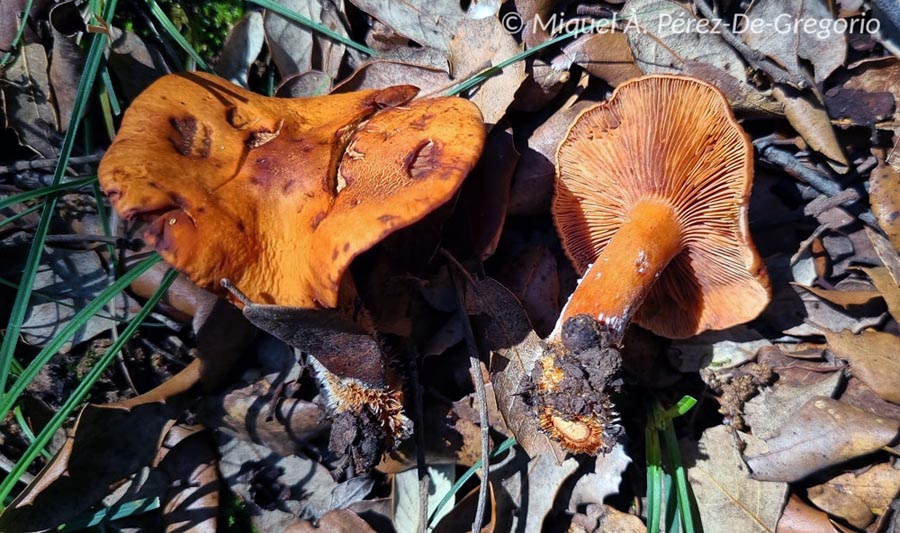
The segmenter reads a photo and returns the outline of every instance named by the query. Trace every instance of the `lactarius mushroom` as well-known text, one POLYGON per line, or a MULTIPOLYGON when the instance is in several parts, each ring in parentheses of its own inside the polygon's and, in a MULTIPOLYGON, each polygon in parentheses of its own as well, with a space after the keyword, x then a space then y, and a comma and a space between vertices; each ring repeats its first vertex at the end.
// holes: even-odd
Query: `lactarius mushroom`
MULTIPOLYGON (((162 77, 136 98, 124 116, 120 132, 100 163, 99 178, 115 209, 126 218, 146 217, 151 220, 146 236, 166 261, 188 275, 195 284, 228 297, 234 304, 261 312, 257 304, 286 308, 315 312, 340 306, 339 289, 353 286, 344 276, 352 260, 393 232, 418 221, 453 197, 480 155, 486 133, 477 106, 460 98, 413 99, 418 90, 410 85, 301 99, 263 97, 205 73, 182 73, 162 77), (233 291, 223 291, 221 280, 228 279, 233 291)), ((351 366, 341 359, 332 342, 318 362, 341 379, 318 372, 326 391, 346 386, 349 397, 364 398, 351 407, 338 402, 340 408, 367 410, 391 433, 403 427, 398 389, 391 387, 379 360, 351 366), (350 395, 354 387, 373 393, 350 395)), ((330 310, 320 323, 342 324, 335 334, 357 340, 372 332, 357 320, 359 314, 330 310)), ((346 354, 349 359, 379 353, 377 342, 370 338, 363 353, 346 354)), ((321 340, 298 335, 300 350, 323 345, 321 340)))
POLYGON ((589 108, 574 120, 558 150, 556 192, 553 203, 553 216, 566 253, 583 277, 563 310, 535 376, 543 425, 573 451, 600 450, 605 421, 616 420, 604 391, 594 391, 594 396, 574 403, 550 397, 561 394, 566 357, 589 369, 586 350, 599 342, 602 349, 617 348, 630 320, 664 337, 685 338, 710 329, 723 329, 754 319, 770 301, 770 287, 765 268, 750 238, 747 212, 753 172, 751 141, 739 126, 724 96, 713 86, 694 78, 666 75, 640 77, 619 86, 608 101, 589 108), (589 326, 570 322, 579 317, 588 317, 604 331, 591 337, 589 326), (585 343, 585 334, 594 341, 585 343))
POLYGON ((252 302, 309 308, 336 307, 340 280, 352 260, 393 232, 419 220, 452 197, 480 155, 485 131, 477 106, 461 98, 436 98, 411 101, 419 89, 408 86, 299 99, 263 97, 205 73, 183 73, 163 76, 134 100, 124 117, 120 132, 100 163, 99 180, 118 212, 128 219, 143 216, 153 219, 146 236, 166 261, 187 274, 198 285, 221 294, 220 279, 227 278, 252 302))

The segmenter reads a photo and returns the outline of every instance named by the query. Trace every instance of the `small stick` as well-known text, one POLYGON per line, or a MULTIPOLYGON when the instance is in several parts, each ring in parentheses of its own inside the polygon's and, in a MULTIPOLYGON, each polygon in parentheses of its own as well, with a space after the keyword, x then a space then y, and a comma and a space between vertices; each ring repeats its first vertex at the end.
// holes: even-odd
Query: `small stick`
POLYGON ((46 243, 81 243, 96 242, 117 245, 122 245, 130 248, 130 240, 121 238, 103 235, 85 235, 73 234, 69 235, 63 234, 58 235, 46 235, 46 243))
MULTIPOLYGON (((723 29, 719 34, 724 40, 746 59, 754 69, 763 71, 771 77, 774 83, 787 84, 800 89, 806 88, 809 84, 805 79, 786 70, 773 63, 769 58, 759 51, 752 49, 727 29, 723 29)), ((717 16, 704 0, 695 0, 695 5, 704 17, 716 23, 722 28, 726 28, 723 20, 717 16)))
MULTIPOLYGON (((460 275, 457 271, 456 275, 451 275, 451 282, 455 289, 458 301, 458 311, 463 327, 464 336, 469 357, 472 376, 479 405, 479 420, 481 427, 481 475, 479 496, 477 504, 476 512, 471 531, 475 533, 480 532, 483 524, 487 495, 489 488, 488 484, 489 464, 489 449, 490 445, 487 397, 481 370, 481 363, 470 320, 465 308, 465 297, 462 286, 458 280, 460 275)), ((461 266, 453 258, 454 266, 461 266)), ((448 252, 442 250, 445 256, 451 256, 448 252)))
MULTIPOLYGON (((54 168, 57 163, 57 159, 53 158, 47 159, 40 159, 25 161, 20 161, 7 165, 0 166, 0 174, 19 172, 26 170, 43 169, 54 168)), ((69 165, 74 165, 96 163, 102 159, 103 153, 73 157, 69 158, 69 165)))
MULTIPOLYGON (((760 157, 792 174, 796 175, 813 188, 826 196, 833 197, 840 194, 845 190, 837 183, 828 177, 805 165, 787 151, 777 148, 773 145, 763 140, 757 140, 754 144, 759 153, 760 157)), ((867 209, 857 215, 860 220, 872 227, 878 227, 877 222, 871 211, 867 209)), ((845 206, 856 202, 854 200, 841 204, 845 206)))
POLYGON ((414 395, 416 446, 416 460, 419 483, 419 504, 418 533, 425 533, 428 523, 428 502, 430 479, 426 462, 425 452, 423 392, 419 378, 419 354, 413 351, 413 353, 407 353, 412 366, 411 378, 414 395))

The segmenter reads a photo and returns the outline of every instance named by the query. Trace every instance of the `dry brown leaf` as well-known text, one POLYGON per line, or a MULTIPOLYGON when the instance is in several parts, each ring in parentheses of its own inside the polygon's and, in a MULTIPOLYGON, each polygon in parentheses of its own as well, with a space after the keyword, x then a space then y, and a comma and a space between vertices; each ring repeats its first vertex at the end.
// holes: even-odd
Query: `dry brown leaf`
POLYGON ((790 283, 793 285, 798 286, 824 300, 846 309, 851 306, 867 305, 876 299, 882 297, 880 292, 876 290, 832 290, 809 286, 799 283, 790 283))
MULTIPOLYGON (((286 78, 307 72, 314 69, 324 72, 333 79, 337 76, 346 48, 343 43, 315 32, 306 26, 288 19, 268 9, 264 17, 265 39, 273 61, 276 65, 282 77, 286 78)), ((278 0, 278 4, 314 22, 322 25, 343 36, 348 37, 347 31, 338 7, 338 3, 331 0, 278 0)))
MULTIPOLYGON (((81 251, 56 248, 44 254, 36 275, 33 286, 40 296, 32 299, 21 331, 25 343, 42 347, 60 334, 61 329, 67 325, 85 303, 99 295, 109 282, 109 277, 99 255, 93 250, 81 251)), ((127 321, 138 309, 139 303, 125 293, 120 293, 100 312, 95 314, 64 343, 60 351, 67 354, 73 347, 117 326, 122 321, 127 321)))
POLYGON ((220 482, 215 451, 212 445, 210 432, 199 427, 187 428, 176 426, 170 433, 166 440, 166 444, 171 447, 160 464, 160 469, 167 473, 172 484, 163 504, 163 518, 167 533, 186 531, 201 533, 216 533, 220 513, 219 504, 220 482))
POLYGON ((681 73, 704 79, 722 90, 736 110, 750 114, 766 115, 780 111, 780 105, 748 83, 744 61, 739 54, 716 33, 709 31, 710 23, 706 31, 684 31, 688 25, 696 30, 701 22, 682 4, 666 0, 630 0, 620 13, 621 17, 628 22, 626 33, 637 64, 645 74, 658 73, 681 73))
MULTIPOLYGON (((514 56, 522 51, 521 47, 505 29, 496 17, 490 17, 477 20, 463 19, 454 32, 450 44, 450 66, 454 78, 463 79, 514 56)), ((470 98, 481 110, 485 123, 490 125, 498 123, 515 97, 516 92, 526 77, 524 61, 519 61, 504 68, 502 73, 492 77, 478 87, 470 98)))
POLYGON ((85 512, 113 490, 114 486, 130 475, 153 464, 165 435, 172 426, 177 415, 172 407, 158 402, 139 405, 131 409, 114 406, 87 405, 79 416, 74 432, 54 458, 25 490, 0 514, 0 530, 9 533, 44 530, 67 522, 85 512))
MULTIPOLYGON (((298 516, 316 519, 335 507, 347 507, 351 502, 344 502, 340 505, 335 505, 334 496, 341 485, 337 484, 325 467, 301 454, 282 457, 265 447, 229 435, 228 431, 217 431, 216 436, 220 460, 219 464, 222 477, 232 491, 242 498, 247 507, 253 526, 259 531, 281 531, 297 521, 298 516)), ((366 495, 362 494, 352 500, 357 501, 366 495)))
POLYGON ((410 0, 403 2, 394 2, 390 0, 351 0, 352 4, 373 17, 395 32, 425 47, 435 48, 447 55, 450 50, 450 39, 464 14, 457 2, 430 2, 426 0, 410 0))
POLYGON ((551 38, 549 32, 550 27, 545 27, 551 16, 551 11, 555 8, 556 0, 514 0, 515 10, 521 15, 522 31, 522 38, 527 48, 531 48, 551 38))
POLYGON ((854 376, 851 376, 839 398, 841 401, 849 404, 878 416, 900 420, 900 406, 883 400, 858 378, 854 376))
POLYGON ((6 124, 15 130, 21 144, 30 148, 47 159, 58 154, 55 137, 58 130, 57 114, 51 100, 51 95, 47 55, 43 46, 38 43, 30 43, 23 46, 13 62, 0 73, 0 93, 2 93, 5 119, 6 124))
POLYGON ((569 503, 568 510, 573 513, 587 504, 602 504, 607 497, 614 494, 618 494, 623 475, 628 465, 632 463, 632 459, 628 455, 622 443, 617 443, 613 450, 607 454, 597 456, 594 462, 594 470, 579 479, 572 490, 572 494, 569 503))
POLYGON ((243 438, 264 445, 283 456, 299 452, 307 442, 326 431, 330 425, 321 406, 298 398, 278 398, 285 383, 298 380, 301 368, 291 349, 287 348, 284 356, 287 364, 276 372, 268 373, 252 383, 237 383, 220 395, 208 397, 199 416, 210 427, 227 428, 243 438))
POLYGON ((900 404, 900 338, 892 334, 867 329, 858 335, 846 330, 837 333, 827 330, 822 330, 828 342, 828 349, 836 356, 849 362, 854 375, 858 377, 883 399, 900 404))
POLYGON ((831 526, 828 516, 824 513, 806 504, 796 495, 792 493, 778 522, 775 533, 833 533, 834 529, 831 526))
MULTIPOLYGON (((694 493, 705 531, 769 532, 774 530, 787 494, 787 484, 761 482, 750 478, 740 454, 734 445, 734 437, 728 427, 720 425, 708 429, 704 432, 696 449, 688 451, 682 443, 683 452, 695 462, 688 469, 688 478, 694 493)), ((738 433, 751 452, 764 446, 762 440, 748 434, 738 433)))
POLYGON ((233 83, 247 87, 251 66, 261 51, 265 37, 264 17, 261 12, 254 10, 247 10, 243 18, 232 27, 215 62, 215 72, 233 83))
POLYGON ((603 79, 609 84, 614 87, 631 78, 639 77, 642 73, 636 64, 635 59, 628 44, 628 38, 623 32, 603 31, 583 35, 564 47, 560 56, 553 60, 554 68, 570 68, 571 64, 577 64, 593 76, 603 79))
POLYGON ((525 248, 518 254, 508 259, 499 279, 522 303, 535 330, 540 336, 545 337, 552 331, 561 310, 559 303, 559 293, 560 291, 556 255, 545 246, 533 245, 525 248))
MULTIPOLYGON (((867 103, 872 103, 885 105, 893 101, 892 109, 893 115, 888 117, 886 121, 878 123, 876 127, 896 131, 900 128, 900 59, 893 56, 880 57, 862 60, 849 65, 846 74, 836 77, 834 90, 839 90, 856 96, 856 110, 852 110, 852 102, 848 102, 848 110, 852 113, 866 112, 858 108, 865 108, 867 103)), ((898 172, 900 166, 896 160, 890 162, 898 172)))
POLYGON ((781 380, 770 389, 762 389, 759 394, 748 401, 744 407, 745 420, 750 426, 754 435, 765 440, 773 437, 778 433, 778 429, 782 426, 812 397, 821 396, 831 397, 842 380, 842 373, 836 371, 829 374, 812 384, 806 385, 795 385, 781 380))
POLYGON ((869 194, 870 205, 880 227, 886 234, 895 249, 900 250, 900 173, 892 167, 888 165, 881 164, 871 172, 869 180, 870 187, 869 194))
POLYGON ((785 2, 781 0, 756 0, 747 11, 742 34, 743 41, 753 49, 765 54, 780 64, 791 73, 803 76, 800 60, 806 60, 812 65, 815 73, 815 81, 820 84, 835 70, 844 64, 847 49, 846 34, 834 30, 834 18, 827 0, 806 0, 802 2, 785 2), (814 20, 818 25, 810 32, 805 26, 801 26, 795 31, 790 31, 794 23, 805 23, 814 20), (762 24, 762 31, 752 29, 762 24))
POLYGON ((325 513, 315 526, 312 522, 305 520, 301 520, 289 526, 285 529, 285 533, 313 533, 317 532, 326 533, 375 533, 371 526, 354 512, 347 509, 336 509, 325 513))
POLYGON ((833 515, 843 518, 856 527, 864 528, 873 520, 874 516, 884 514, 900 489, 900 471, 887 463, 880 463, 860 473, 848 472, 835 477, 827 482, 808 489, 808 496, 816 506, 833 515))
POLYGON ((891 442, 895 438, 900 427, 900 422, 875 416, 867 412, 835 400, 821 396, 810 399, 780 430, 778 435, 767 441, 768 452, 747 456, 747 464, 750 468, 754 479, 769 481, 798 481, 819 470, 872 452, 891 442))
POLYGON ((527 146, 523 151, 512 182, 510 194, 509 214, 514 215, 546 213, 549 209, 554 187, 556 169, 555 164, 556 152, 574 118, 583 110, 595 102, 580 101, 572 105, 564 106, 536 129, 528 139, 527 146))
POLYGON ((569 68, 559 68, 539 58, 526 61, 526 78, 516 92, 514 102, 510 105, 514 109, 527 112, 538 112, 555 99, 570 78, 569 68))
POLYGON ((333 79, 325 73, 317 70, 310 70, 284 79, 275 91, 275 96, 282 98, 303 98, 328 94, 332 88, 333 79))
POLYGON ((779 85, 773 91, 773 95, 784 107, 784 112, 791 125, 803 138, 811 148, 843 166, 847 166, 848 162, 838 141, 831 123, 831 119, 823 106, 817 102, 807 93, 802 93, 790 87, 779 85))
POLYGON ((446 70, 439 69, 434 67, 395 60, 379 59, 364 63, 352 74, 335 87, 334 92, 341 93, 369 89, 376 89, 401 84, 408 84, 418 87, 427 93, 431 93, 437 88, 448 87, 453 81, 446 70))

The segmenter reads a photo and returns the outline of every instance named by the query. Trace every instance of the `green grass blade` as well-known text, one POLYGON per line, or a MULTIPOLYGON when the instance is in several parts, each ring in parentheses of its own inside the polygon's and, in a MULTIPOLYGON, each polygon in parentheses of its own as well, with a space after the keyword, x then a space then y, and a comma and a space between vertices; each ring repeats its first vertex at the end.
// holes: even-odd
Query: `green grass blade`
MULTIPOLYGON (((30 443, 34 441, 35 437, 29 425, 25 419, 20 408, 17 406, 14 411, 14 414, 16 421, 26 440, 30 443)), ((52 454, 45 449, 41 449, 41 455, 48 459, 52 458, 52 454)))
POLYGON ((211 72, 212 70, 199 54, 181 34, 155 0, 146 0, 152 14, 169 35, 195 62, 198 67, 204 71, 211 72))
POLYGON ((154 497, 135 500, 103 509, 60 525, 56 531, 72 531, 84 529, 99 525, 108 522, 137 515, 154 510, 160 507, 161 503, 158 497, 154 497))
POLYGON ((64 344, 111 300, 141 275, 162 259, 158 255, 154 254, 141 262, 108 287, 76 314, 56 336, 43 348, 35 358, 23 371, 7 393, 0 400, 0 421, 6 416, 27 386, 49 359, 59 351, 64 344))
POLYGON ((16 204, 64 191, 81 188, 97 181, 97 176, 90 176, 84 178, 72 180, 66 182, 16 194, 2 199, 0 199, 0 209, 2 209, 16 204))
POLYGON ((10 52, 7 52, 0 61, 0 67, 3 67, 10 63, 15 55, 18 45, 22 38, 30 13, 33 4, 33 0, 27 0, 22 12, 22 16, 19 22, 19 26, 13 40, 10 44, 10 52))
POLYGON ((658 533, 661 519, 661 515, 663 480, 662 458, 659 437, 656 427, 655 417, 651 416, 645 429, 646 445, 647 477, 647 533, 658 533))
MULTIPOLYGON (((20 282, 21 289, 17 293, 11 311, 9 320, 0 349, 0 394, 5 391, 15 349, 28 306, 35 278, 43 251, 45 240, 57 202, 57 194, 53 193, 48 196, 33 238, 20 282)), ((70 158, 81 120, 90 96, 107 41, 107 36, 101 32, 91 35, 91 43, 77 91, 69 124, 60 151, 59 159, 54 171, 51 187, 60 185, 70 158)), ((114 8, 117 0, 110 0, 108 5, 111 13, 114 8)))
POLYGON ((177 271, 170 270, 163 278, 158 289, 145 304, 130 323, 125 328, 117 340, 112 343, 104 354, 91 369, 73 393, 55 414, 36 438, 0 485, 0 501, 4 501, 23 474, 74 410, 85 400, 90 389, 112 362, 117 354, 135 333, 177 277, 177 271))
MULTIPOLYGON (((440 512, 449 501, 452 496, 459 492, 461 488, 481 467, 481 461, 479 460, 468 469, 452 486, 440 501, 431 515, 428 520, 428 528, 434 528, 433 522, 436 516, 439 516, 440 512)), ((500 444, 490 453, 490 457, 495 457, 512 447, 516 442, 514 438, 510 437, 500 444)))
POLYGON ((36 205, 26 209, 20 212, 3 219, 0 223, 0 227, 13 222, 25 216, 38 210, 44 206, 43 202, 36 205))
POLYGON ((279 4, 269 0, 246 0, 250 3, 258 5, 279 15, 309 28, 349 47, 373 57, 378 57, 377 52, 344 36, 293 11, 286 8, 279 4))
POLYGON ((671 417, 664 421, 663 437, 667 454, 673 473, 677 503, 682 525, 686 533, 694 533, 697 529, 694 522, 693 510, 693 503, 686 471, 681 459, 680 450, 671 417))

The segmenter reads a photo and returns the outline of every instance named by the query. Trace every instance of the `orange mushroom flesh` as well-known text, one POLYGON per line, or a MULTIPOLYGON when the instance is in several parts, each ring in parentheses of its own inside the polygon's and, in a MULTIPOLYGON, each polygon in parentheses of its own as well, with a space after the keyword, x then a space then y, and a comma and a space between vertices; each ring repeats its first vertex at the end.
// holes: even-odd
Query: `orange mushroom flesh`
POLYGON ((249 92, 213 75, 183 72, 162 77, 134 100, 124 117, 118 136, 103 158, 99 170, 100 184, 124 218, 147 217, 153 220, 146 236, 166 261, 185 273, 198 285, 241 303, 220 288, 220 279, 227 278, 253 302, 308 308, 335 307, 340 280, 352 260, 394 231, 414 223, 450 199, 481 154, 485 132, 477 106, 461 98, 436 98, 411 101, 418 89, 408 86, 299 99, 269 98, 249 92))
POLYGON ((709 329, 723 329, 754 319, 770 301, 769 279, 750 237, 746 210, 752 181, 752 144, 735 119, 725 97, 713 86, 694 78, 655 74, 620 84, 609 100, 585 110, 573 123, 558 150, 556 191, 552 211, 565 251, 583 277, 567 303, 548 342, 548 350, 533 373, 534 403, 543 428, 571 452, 596 453, 610 448, 619 429, 608 393, 618 388, 618 380, 608 371, 599 372, 592 367, 616 367, 624 331, 631 320, 664 337, 685 338, 709 329), (588 329, 586 319, 601 328, 586 344, 579 339, 588 329))

